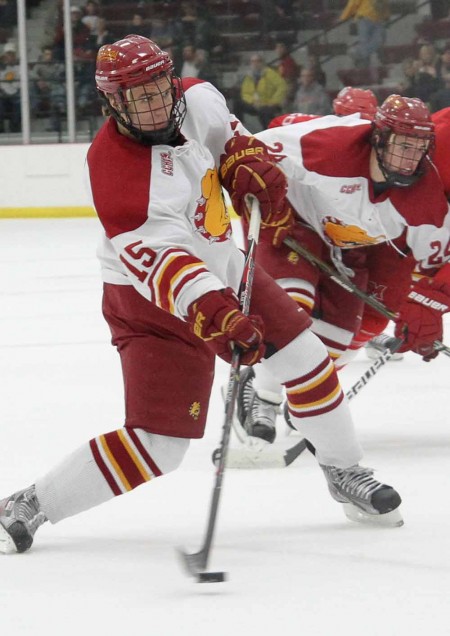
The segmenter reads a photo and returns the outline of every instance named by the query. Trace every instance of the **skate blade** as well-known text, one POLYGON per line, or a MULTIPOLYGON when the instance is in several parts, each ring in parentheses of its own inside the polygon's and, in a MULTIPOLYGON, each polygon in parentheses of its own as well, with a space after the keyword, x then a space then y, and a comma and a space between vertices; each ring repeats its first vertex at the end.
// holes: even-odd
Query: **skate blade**
POLYGON ((9 554, 16 553, 17 551, 16 545, 11 537, 7 532, 1 524, 0 527, 0 553, 9 554))
POLYGON ((350 503, 343 503, 342 505, 346 516, 349 520, 361 523, 365 523, 370 525, 382 527, 401 527, 404 523, 403 519, 398 508, 385 514, 371 514, 367 513, 350 503))

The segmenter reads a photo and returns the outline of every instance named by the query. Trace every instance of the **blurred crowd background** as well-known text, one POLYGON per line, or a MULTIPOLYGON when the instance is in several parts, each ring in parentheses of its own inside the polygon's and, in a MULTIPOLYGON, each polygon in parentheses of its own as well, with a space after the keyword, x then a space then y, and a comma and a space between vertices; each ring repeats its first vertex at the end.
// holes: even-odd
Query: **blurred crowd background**
POLYGON ((321 115, 332 113, 332 100, 343 86, 370 88, 381 102, 391 93, 421 98, 433 112, 450 105, 450 0, 421 1, 411 0, 142 0, 137 1, 91 0, 78 4, 62 0, 0 0, 0 144, 47 143, 91 140, 102 123, 101 109, 94 83, 95 58, 99 47, 133 33, 150 37, 171 54, 178 74, 208 80, 223 92, 232 111, 242 119, 252 133, 264 128, 273 117, 290 111, 321 115), (71 31, 69 57, 67 53, 66 33, 67 24, 71 31), (21 5, 25 16, 21 23, 21 5))

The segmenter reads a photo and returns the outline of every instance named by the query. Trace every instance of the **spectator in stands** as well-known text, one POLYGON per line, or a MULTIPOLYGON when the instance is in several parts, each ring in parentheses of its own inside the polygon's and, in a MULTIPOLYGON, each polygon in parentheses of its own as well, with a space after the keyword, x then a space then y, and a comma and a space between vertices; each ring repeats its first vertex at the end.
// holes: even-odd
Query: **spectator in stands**
POLYGON ((437 77, 443 85, 443 77, 450 73, 450 42, 447 42, 443 48, 441 53, 436 61, 436 65, 437 77))
MULTIPOLYGON (((83 15, 81 9, 77 6, 72 6, 70 10, 72 31, 74 61, 85 60, 95 62, 96 51, 97 51, 95 42, 89 28, 82 21, 83 15)), ((64 61, 65 57, 65 41, 64 26, 62 22, 57 28, 54 40, 54 46, 55 60, 64 61)))
POLYGON ((234 108, 236 116, 241 120, 245 113, 256 116, 259 120, 262 129, 265 129, 273 118, 283 112, 283 104, 285 103, 287 91, 287 86, 286 82, 277 71, 265 64, 263 55, 260 53, 253 53, 250 58, 250 66, 243 79, 240 86, 240 96, 237 100, 234 108))
POLYGON ((20 132, 21 128, 21 110, 20 87, 20 67, 16 55, 16 47, 14 43, 8 42, 4 46, 0 67, 0 132, 5 132, 4 123, 6 119, 9 121, 9 132, 20 132))
POLYGON ((275 52, 277 59, 277 69, 279 73, 287 83, 287 90, 285 108, 289 111, 295 96, 300 68, 294 59, 290 54, 286 44, 282 40, 275 43, 275 52))
POLYGON ((98 23, 100 18, 99 13, 99 3, 93 0, 89 0, 84 7, 84 15, 82 18, 82 22, 89 28, 92 35, 97 35, 98 23))
POLYGON ((314 71, 316 81, 322 86, 325 87, 326 85, 326 75, 321 65, 319 56, 315 54, 309 53, 308 56, 308 60, 306 66, 310 69, 314 71))
POLYGON ((214 83, 215 79, 209 67, 208 56, 204 49, 197 49, 192 45, 186 45, 183 49, 183 63, 180 75, 182 78, 189 77, 193 77, 214 83))
POLYGON ((433 77, 437 77, 437 64, 439 57, 437 53, 436 49, 434 45, 430 43, 426 43, 421 46, 419 50, 417 64, 417 72, 422 73, 427 73, 433 77))
POLYGON ((151 23, 152 40, 161 48, 166 50, 174 45, 174 29, 172 23, 164 12, 152 14, 151 23))
POLYGON ((182 55, 183 61, 180 74, 181 78, 190 77, 196 78, 198 75, 198 69, 195 61, 197 52, 196 47, 192 44, 188 44, 183 47, 182 55))
POLYGON ((436 92, 431 95, 430 100, 430 109, 433 113, 443 109, 450 106, 450 71, 441 77, 441 86, 436 92))
POLYGON ((403 62, 403 69, 406 81, 402 88, 402 94, 405 96, 419 98, 429 106, 431 95, 436 92, 440 87, 435 63, 435 50, 433 46, 429 44, 424 44, 420 49, 419 54, 417 59, 411 61, 409 58, 403 62))
POLYGON ((134 12, 131 20, 126 28, 127 33, 138 35, 145 37, 150 37, 151 33, 151 26, 146 24, 144 17, 140 12, 134 12))
POLYGON ((312 114, 320 116, 331 114, 332 112, 331 100, 324 87, 319 84, 316 79, 314 70, 309 68, 305 68, 301 70, 299 86, 295 98, 294 106, 296 111, 305 114, 312 114))
POLYGON ((371 67, 372 55, 378 54, 384 42, 385 36, 385 26, 390 14, 388 0, 348 0, 347 4, 339 17, 339 21, 346 21, 352 18, 356 20, 358 39, 358 53, 355 60, 355 66, 362 68, 371 67))
POLYGON ((183 1, 180 8, 181 13, 178 19, 174 20, 174 40, 181 48, 187 44, 194 44, 197 49, 203 49, 209 54, 220 54, 223 50, 219 33, 217 29, 213 18, 207 10, 207 7, 202 6, 201 13, 198 8, 197 2, 191 1, 183 1))
POLYGON ((274 0, 273 4, 274 4, 275 11, 278 18, 278 25, 285 28, 289 25, 290 27, 294 26, 291 20, 295 19, 294 4, 294 0, 274 0))
POLYGON ((117 38, 108 30, 106 21, 104 17, 99 17, 97 24, 97 32, 94 38, 95 43, 97 48, 99 48, 105 44, 113 43, 117 38))
POLYGON ((65 71, 64 64, 55 60, 52 47, 43 47, 39 60, 34 66, 30 75, 30 102, 32 113, 36 115, 47 116, 50 118, 49 131, 60 131, 62 114, 65 110, 66 105, 65 78, 65 71))

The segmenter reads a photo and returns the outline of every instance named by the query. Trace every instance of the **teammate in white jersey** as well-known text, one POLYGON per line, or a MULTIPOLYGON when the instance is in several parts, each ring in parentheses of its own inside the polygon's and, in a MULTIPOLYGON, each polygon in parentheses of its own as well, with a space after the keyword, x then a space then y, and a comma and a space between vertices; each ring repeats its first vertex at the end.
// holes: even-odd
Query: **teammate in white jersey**
MULTIPOLYGON (((337 365, 343 365, 350 349, 361 346, 385 327, 388 321, 369 308, 364 309, 364 324, 361 330, 362 301, 351 295, 282 243, 283 237, 289 233, 318 256, 336 267, 361 288, 371 293, 399 315, 395 333, 404 337, 403 351, 412 350, 428 360, 435 356, 433 340, 442 340, 442 316, 450 307, 450 217, 442 183, 430 157, 434 142, 434 126, 428 110, 421 101, 392 95, 378 109, 374 124, 354 116, 339 118, 332 116, 264 131, 256 136, 269 146, 288 177, 286 209, 293 211, 292 221, 282 228, 263 230, 259 255, 263 266, 313 319, 313 331, 320 336, 337 365), (412 271, 417 264, 424 276, 410 289, 412 271)), ((261 368, 255 367, 256 378, 252 386, 252 369, 242 376, 239 412, 241 423, 249 433, 270 441, 274 440, 276 415, 283 398, 280 385, 261 368)))
POLYGON ((243 365, 259 362, 286 387, 287 398, 294 412, 293 422, 313 445, 333 498, 342 503, 349 518, 391 525, 402 525, 398 492, 372 478, 372 471, 358 465, 362 455, 347 404, 333 365, 322 342, 309 330, 310 318, 260 266, 255 268, 250 317, 242 315, 236 295, 243 267, 244 255, 234 244, 216 167, 220 144, 231 150, 222 154, 222 169, 233 182, 233 195, 249 192, 258 197, 266 227, 278 222, 280 205, 285 193, 285 177, 275 163, 265 159, 265 144, 244 136, 233 138, 234 121, 218 94, 213 99, 222 105, 209 112, 204 104, 199 122, 189 104, 210 99, 212 87, 173 78, 173 66, 168 54, 144 37, 131 35, 98 51, 96 83, 111 114, 88 150, 87 165, 92 198, 104 232, 100 255, 104 282, 103 313, 121 358, 125 389, 125 425, 85 443, 28 488, 0 501, 0 551, 23 552, 31 546, 36 529, 46 521, 55 523, 97 505, 177 468, 189 445, 189 439, 203 436, 214 371, 215 354, 229 361, 233 345, 241 348, 243 365), (203 143, 188 134, 201 129, 216 132, 216 158, 203 143))
MULTIPOLYGON (((450 141, 450 109, 448 107, 431 114, 431 118, 435 126, 435 150, 433 156, 433 161, 438 171, 447 198, 450 202, 450 163, 448 154, 448 150, 450 141)), ((382 333, 366 345, 366 350, 370 357, 378 356, 382 347, 386 345, 391 339, 389 335, 382 333)), ((398 355, 403 358, 403 353, 398 355)), ((420 269, 418 273, 420 276, 420 269)), ((414 279, 416 272, 413 276, 414 279)))

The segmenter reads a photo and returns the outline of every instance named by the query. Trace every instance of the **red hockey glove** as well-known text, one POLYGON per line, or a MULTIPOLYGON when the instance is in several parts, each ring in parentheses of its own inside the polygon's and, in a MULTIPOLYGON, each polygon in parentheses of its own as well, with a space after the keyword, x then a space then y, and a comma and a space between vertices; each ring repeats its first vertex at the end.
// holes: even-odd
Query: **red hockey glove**
POLYGON ((447 284, 424 278, 413 286, 407 298, 400 308, 394 336, 404 338, 404 343, 398 351, 403 352, 411 350, 422 356, 426 362, 438 356, 438 352, 434 350, 433 344, 434 340, 442 340, 443 334, 443 328, 442 315, 450 310, 450 296, 447 284))
POLYGON ((249 214, 245 201, 245 196, 250 194, 256 197, 260 205, 262 222, 269 223, 277 222, 287 188, 286 177, 270 155, 265 144, 254 137, 238 136, 229 140, 225 146, 225 152, 220 159, 220 175, 222 185, 227 189, 236 213, 241 216, 249 214))
POLYGON ((285 238, 290 235, 295 224, 295 220, 293 212, 289 202, 285 199, 284 203, 281 210, 279 219, 275 222, 270 223, 262 222, 261 227, 260 240, 270 242, 273 246, 277 248, 281 246, 285 238))
POLYGON ((260 316, 245 316, 239 309, 239 305, 236 296, 230 287, 222 290, 208 292, 195 302, 190 305, 188 312, 188 320, 194 333, 207 342, 214 352, 227 362, 231 362, 233 346, 237 344, 242 350, 241 363, 245 365, 252 365, 259 361, 265 354, 265 347, 263 340, 264 327, 260 316))

